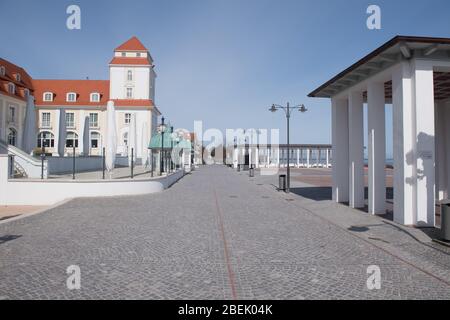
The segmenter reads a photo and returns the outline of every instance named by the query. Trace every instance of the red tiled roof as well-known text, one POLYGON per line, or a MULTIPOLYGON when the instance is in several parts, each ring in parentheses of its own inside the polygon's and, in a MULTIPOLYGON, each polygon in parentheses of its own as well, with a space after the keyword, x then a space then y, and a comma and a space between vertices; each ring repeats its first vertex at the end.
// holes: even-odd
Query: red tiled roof
POLYGON ((83 106, 93 106, 106 105, 109 98, 109 80, 33 80, 35 91, 35 105, 56 106, 66 105, 83 106), (75 92, 77 95, 77 100, 74 102, 66 102, 66 94, 70 92, 75 92), (44 92, 53 92, 53 101, 49 102, 47 101, 43 101, 43 96, 44 92), (90 93, 100 93, 100 102, 90 102, 90 93))
POLYGON ((115 51, 142 51, 146 52, 148 51, 147 49, 140 41, 137 37, 133 36, 133 37, 125 42, 115 49, 115 51))
POLYGON ((3 77, 0 73, 0 93, 25 101, 26 99, 24 91, 26 89, 30 90, 32 93, 33 89, 32 80, 28 73, 22 68, 0 57, 0 68, 2 65, 5 69, 5 74, 3 77), (8 83, 12 83, 16 86, 16 90, 15 94, 10 94, 8 90, 8 83), (16 74, 20 74, 20 81, 17 81, 16 74))
POLYGON ((114 57, 110 63, 110 64, 117 65, 151 65, 148 59, 144 57, 143 58, 125 57, 114 57))

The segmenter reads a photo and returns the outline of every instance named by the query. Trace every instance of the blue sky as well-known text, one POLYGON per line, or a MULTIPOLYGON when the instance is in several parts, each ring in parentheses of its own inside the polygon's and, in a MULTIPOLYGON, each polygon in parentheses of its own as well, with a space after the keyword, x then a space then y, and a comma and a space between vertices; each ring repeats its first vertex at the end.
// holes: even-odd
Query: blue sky
MULTIPOLYGON (((297 143, 329 143, 331 139, 330 128, 330 104, 328 100, 306 98, 307 94, 321 84, 397 34, 450 37, 450 2, 446 0, 412 1, 318 0, 311 1, 292 0, 235 0, 87 1, 44 0, 36 1, 0 0, 0 27, 3 31, 0 56, 24 67, 35 78, 108 79, 108 65, 114 48, 135 34, 150 50, 155 62, 158 75, 156 103, 175 126, 192 129, 194 120, 203 120, 205 128, 281 128, 281 140, 285 139, 285 120, 282 114, 271 114, 267 110, 272 103, 305 103, 310 110, 307 114, 295 114, 292 119, 291 140, 297 143), (371 4, 380 5, 382 12, 382 30, 372 32, 366 28, 366 9, 371 4), (82 30, 71 30, 66 29, 66 7, 71 4, 80 5, 82 13, 82 30)), ((388 140, 392 140, 389 111, 387 118, 388 140)), ((388 151, 392 148, 388 141, 388 151)))

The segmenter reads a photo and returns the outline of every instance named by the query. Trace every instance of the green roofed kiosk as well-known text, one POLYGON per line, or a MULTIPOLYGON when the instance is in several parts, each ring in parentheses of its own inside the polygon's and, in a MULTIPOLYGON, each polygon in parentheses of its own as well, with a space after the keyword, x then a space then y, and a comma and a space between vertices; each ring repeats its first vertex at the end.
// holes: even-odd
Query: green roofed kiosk
POLYGON ((172 169, 182 168, 186 170, 190 171, 191 167, 191 156, 192 145, 191 141, 177 137, 176 134, 166 133, 163 134, 157 133, 152 136, 148 147, 151 151, 151 161, 152 175, 155 170, 161 175, 165 171, 164 168, 168 171, 172 169))

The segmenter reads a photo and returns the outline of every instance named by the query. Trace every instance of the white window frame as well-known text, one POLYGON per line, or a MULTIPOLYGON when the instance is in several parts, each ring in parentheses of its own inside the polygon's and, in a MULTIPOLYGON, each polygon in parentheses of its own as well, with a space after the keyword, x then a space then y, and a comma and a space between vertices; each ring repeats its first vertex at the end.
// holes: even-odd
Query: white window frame
POLYGON ((136 57, 141 57, 141 53, 139 52, 137 52, 136 55, 136 57))
POLYGON ((89 114, 89 127, 92 128, 98 128, 98 126, 99 114, 94 112, 90 113, 89 114), (96 117, 95 121, 93 121, 94 116, 96 117))
POLYGON ((121 57, 126 57, 126 52, 122 52, 121 55, 121 57))
POLYGON ((96 92, 94 92, 90 94, 90 101, 93 102, 100 102, 100 93, 96 92), (97 97, 97 99, 94 99, 94 97, 97 97))
POLYGON ((74 92, 68 92, 66 95, 66 102, 76 102, 77 98, 77 94, 74 92), (71 95, 74 95, 74 100, 70 100, 69 97, 73 96, 71 95))
POLYGON ((75 113, 73 112, 68 112, 66 113, 65 114, 65 123, 67 128, 75 128, 75 113), (68 119, 68 117, 70 118, 72 119, 68 119))
POLYGON ((92 149, 99 149, 101 146, 101 136, 100 132, 94 131, 93 131, 90 133, 89 146, 92 149), (92 146, 92 142, 93 140, 97 140, 97 147, 94 147, 92 146), (97 139, 93 139, 93 138, 95 135, 97 139))
POLYGON ((11 123, 15 123, 16 113, 16 107, 12 105, 9 105, 8 108, 8 121, 11 123))
POLYGON ((48 102, 52 102, 53 100, 53 93, 51 92, 44 92, 43 95, 43 101, 48 102), (45 96, 50 95, 50 99, 46 99, 48 98, 45 96))
POLYGON ((131 113, 125 113, 124 119, 124 123, 126 124, 130 124, 131 122, 131 113))
POLYGON ((15 94, 16 90, 14 83, 10 82, 9 84, 8 82, 8 93, 13 94, 15 94))
POLYGON ((65 144, 65 148, 70 149, 68 148, 72 149, 74 145, 76 149, 77 149, 79 145, 79 137, 77 133, 73 131, 67 131, 66 136, 65 144), (72 141, 72 146, 66 146, 68 145, 68 141, 72 141), (69 137, 72 137, 70 140, 69 137))
POLYGON ((42 112, 41 115, 41 127, 44 128, 50 128, 51 124, 51 113, 49 112, 42 112), (47 117, 48 115, 48 119, 46 119, 47 117))
POLYGON ((6 72, 6 70, 4 66, 0 66, 0 74, 1 76, 5 76, 6 72))
POLYGON ((133 81, 133 70, 129 69, 127 71, 127 81, 133 81))
POLYGON ((126 90, 126 99, 133 99, 133 88, 131 87, 127 87, 126 90), (130 91, 130 95, 129 93, 130 91))
POLYGON ((18 133, 16 129, 14 128, 9 128, 7 138, 8 144, 15 146, 16 146, 18 137, 18 133))
POLYGON ((45 146, 45 148, 54 148, 55 142, 55 138, 54 134, 50 131, 42 131, 38 133, 37 140, 37 147, 39 148, 43 148, 41 147, 45 146), (49 143, 44 143, 47 141, 49 143))

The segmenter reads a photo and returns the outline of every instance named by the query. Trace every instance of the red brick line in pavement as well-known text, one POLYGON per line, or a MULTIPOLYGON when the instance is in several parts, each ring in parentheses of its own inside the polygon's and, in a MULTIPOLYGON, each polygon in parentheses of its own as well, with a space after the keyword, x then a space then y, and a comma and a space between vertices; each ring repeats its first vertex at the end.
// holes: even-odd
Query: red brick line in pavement
POLYGON ((233 300, 238 300, 236 290, 234 273, 232 269, 229 250, 226 237, 223 219, 223 216, 222 211, 220 207, 216 190, 215 186, 214 189, 215 203, 218 215, 219 221, 219 228, 221 233, 224 249, 225 258, 227 267, 228 275, 229 280, 231 289, 231 293, 233 300))

